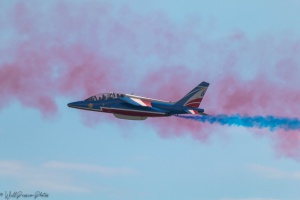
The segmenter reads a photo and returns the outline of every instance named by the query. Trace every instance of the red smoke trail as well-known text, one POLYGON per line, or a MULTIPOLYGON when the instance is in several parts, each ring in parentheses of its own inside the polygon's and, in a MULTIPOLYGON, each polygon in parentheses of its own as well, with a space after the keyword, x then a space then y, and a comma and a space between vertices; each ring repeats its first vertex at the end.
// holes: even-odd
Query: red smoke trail
MULTIPOLYGON (((296 92, 300 90, 299 86, 288 87, 284 84, 280 84, 261 78, 256 78, 250 81, 244 81, 236 77, 224 76, 221 80, 215 79, 211 84, 201 105, 209 114, 231 114, 268 115, 290 117, 299 117, 299 105, 300 95, 296 92)), ((162 136, 168 136, 173 135, 180 136, 189 135, 201 141, 207 141, 210 135, 217 132, 212 129, 218 127, 207 124, 200 123, 198 124, 188 120, 178 120, 174 119, 157 119, 151 121, 162 136)), ((300 160, 300 131, 286 131, 278 130, 270 134, 265 134, 268 130, 259 131, 253 130, 256 133, 269 136, 273 139, 275 148, 279 154, 285 156, 300 160)), ((173 97, 164 99, 177 100, 188 92, 193 86, 188 89, 183 89, 183 85, 174 80, 178 80, 177 75, 171 75, 166 78, 158 74, 163 71, 167 71, 171 69, 166 69, 152 75, 157 80, 171 80, 172 86, 166 83, 159 85, 153 90, 160 94, 152 94, 152 96, 168 96, 173 97)))
POLYGON ((44 116, 57 111, 57 106, 54 99, 61 96, 84 98, 101 91, 110 91, 115 89, 127 91, 123 88, 134 86, 138 87, 145 68, 138 66, 137 62, 146 68, 148 63, 143 63, 149 56, 156 63, 157 58, 168 57, 174 54, 179 54, 180 50, 171 51, 172 48, 181 49, 181 45, 174 42, 181 35, 172 36, 168 20, 162 16, 149 17, 139 16, 133 13, 126 7, 116 10, 110 6, 102 3, 71 4, 67 1, 54 1, 49 4, 42 4, 37 1, 27 2, 17 1, 1 8, 1 13, 5 16, 0 18, 0 27, 2 31, 0 36, 4 42, 0 45, 0 80, 2 97, 0 101, 0 108, 15 100, 19 101, 23 105, 39 109, 44 116), (142 54, 143 59, 135 59, 142 54), (113 11, 117 13, 112 16, 113 11))
MULTIPOLYGON (((211 63, 202 62, 201 60, 195 65, 200 67, 195 69, 190 69, 186 67, 167 67, 152 72, 144 82, 143 85, 150 85, 153 81, 163 83, 159 85, 152 83, 151 96, 158 97, 162 96, 167 100, 178 100, 197 84, 204 80, 211 83, 201 106, 210 114, 236 114, 263 115, 269 115, 289 117, 299 117, 300 108, 298 103, 300 99, 299 90, 299 80, 296 75, 299 71, 299 59, 297 56, 300 52, 299 40, 279 40, 275 42, 271 39, 261 38, 251 41, 244 36, 236 38, 231 36, 222 40, 203 45, 207 52, 201 47, 199 49, 204 59, 211 58, 211 63), (213 55, 218 55, 214 59, 213 55)), ((154 126, 162 130, 158 131, 163 135, 175 135, 179 136, 190 135, 194 136, 200 134, 207 135, 207 137, 195 137, 206 142, 210 135, 217 132, 212 130, 207 124, 194 125, 192 121, 184 122, 166 119, 162 120, 153 120, 154 126)), ((282 131, 277 131, 271 134, 264 134, 269 131, 252 130, 256 133, 263 135, 269 136, 273 139, 275 148, 280 155, 287 156, 295 159, 300 160, 300 133, 296 131, 291 131, 286 134, 282 131)))
MULTIPOLYGON (((300 40, 280 39, 274 42, 272 38, 263 37, 251 41, 242 34, 237 37, 230 36, 227 38, 210 43, 203 40, 198 52, 202 53, 201 60, 196 65, 198 69, 191 69, 184 67, 173 68, 169 67, 152 72, 145 81, 143 85, 149 85, 153 81, 163 80, 160 85, 152 85, 151 95, 155 97, 163 96, 167 100, 177 100, 184 95, 197 84, 204 80, 210 82, 211 84, 202 103, 201 107, 205 108, 207 113, 216 114, 232 114, 269 115, 289 117, 299 117, 300 108, 298 103, 300 99, 299 90, 299 80, 296 75, 299 73, 300 65, 299 67, 300 40), (211 57, 211 62, 205 61, 211 57)), ((162 135, 174 135, 181 136, 188 135, 206 142, 210 135, 224 130, 224 127, 218 131, 214 131, 211 126, 204 124, 195 125, 192 121, 186 122, 166 119, 162 120, 158 120, 152 121, 162 135), (203 137, 194 137, 201 133, 203 137)), ((300 161, 300 133, 297 131, 277 131, 271 134, 265 134, 269 131, 252 130, 256 133, 265 136, 270 136, 273 140, 275 148, 279 155, 286 156, 300 161)))
MULTIPOLYGON (((43 115, 47 115, 55 113, 58 109, 55 100, 57 97, 64 96, 79 97, 83 98, 98 92, 102 88, 113 90, 115 81, 119 76, 118 72, 122 73, 121 65, 116 61, 107 56, 103 56, 100 51, 101 47, 97 48, 90 43, 97 41, 99 38, 92 38, 88 41, 89 34, 85 35, 87 30, 81 31, 80 27, 84 26, 86 21, 89 21, 90 28, 96 24, 90 21, 93 16, 88 14, 89 10, 78 10, 74 9, 78 18, 73 16, 73 10, 63 3, 56 3, 50 6, 48 15, 44 15, 42 9, 42 5, 36 5, 41 9, 34 10, 30 3, 18 2, 8 10, 6 10, 10 25, 6 24, 1 30, 5 29, 9 33, 2 32, 2 37, 7 37, 10 41, 6 46, 1 46, 0 89, 1 96, 0 103, 0 108, 15 100, 19 101, 22 105, 39 109, 43 115)), ((94 7, 94 12, 99 11, 99 18, 107 6, 101 4, 94 7)))
MULTIPOLYGON (((264 36, 253 39, 248 37, 246 33, 238 32, 225 37, 212 38, 208 24, 194 20, 179 24, 171 21, 161 13, 143 14, 135 13, 127 6, 117 9, 112 6, 96 2, 82 3, 75 3, 68 1, 53 1, 47 5, 38 1, 26 2, 19 1, 0 8, 0 31, 0 94, 0 110, 10 102, 17 101, 23 105, 38 109, 44 115, 51 115, 58 110, 55 100, 60 97, 67 97, 77 99, 84 98, 95 93, 114 90, 134 92, 141 95, 168 100, 178 100, 196 85, 204 80, 211 83, 201 106, 209 113, 216 114, 224 113, 228 114, 273 115, 291 117, 299 117, 299 76, 299 68, 300 39, 287 36, 288 38, 264 36)), ((217 127, 173 118, 148 120, 158 129, 159 134, 165 137, 190 135, 201 141, 207 141, 217 127)), ((282 155, 299 159, 300 141, 298 132, 289 132, 277 131, 273 136, 275 147, 282 155)))

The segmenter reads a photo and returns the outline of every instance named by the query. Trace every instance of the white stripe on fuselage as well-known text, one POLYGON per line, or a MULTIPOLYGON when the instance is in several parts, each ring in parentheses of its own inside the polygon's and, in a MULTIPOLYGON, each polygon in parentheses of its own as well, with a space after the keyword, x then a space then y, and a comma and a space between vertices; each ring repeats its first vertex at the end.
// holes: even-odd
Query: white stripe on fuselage
POLYGON ((195 111, 194 110, 190 110, 189 111, 191 114, 195 114, 195 111))
POLYGON ((129 94, 125 94, 126 96, 142 100, 147 100, 159 102, 170 103, 176 103, 174 102, 161 100, 149 98, 140 96, 133 95, 129 94))
POLYGON ((130 99, 143 106, 148 106, 140 99, 134 98, 130 98, 130 99))

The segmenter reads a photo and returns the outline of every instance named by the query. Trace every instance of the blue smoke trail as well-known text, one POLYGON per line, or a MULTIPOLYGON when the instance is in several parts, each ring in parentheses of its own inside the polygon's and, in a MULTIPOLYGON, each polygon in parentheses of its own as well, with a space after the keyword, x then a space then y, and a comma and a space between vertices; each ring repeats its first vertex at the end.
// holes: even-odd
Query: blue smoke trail
POLYGON ((234 114, 236 115, 230 115, 220 114, 220 115, 198 116, 187 116, 179 115, 176 117, 203 122, 207 122, 213 124, 217 123, 218 124, 232 126, 241 126, 251 128, 253 127, 262 129, 263 128, 268 128, 272 131, 276 130, 277 129, 282 129, 287 131, 292 130, 300 130, 300 120, 297 118, 278 117, 272 116, 253 116, 234 114))

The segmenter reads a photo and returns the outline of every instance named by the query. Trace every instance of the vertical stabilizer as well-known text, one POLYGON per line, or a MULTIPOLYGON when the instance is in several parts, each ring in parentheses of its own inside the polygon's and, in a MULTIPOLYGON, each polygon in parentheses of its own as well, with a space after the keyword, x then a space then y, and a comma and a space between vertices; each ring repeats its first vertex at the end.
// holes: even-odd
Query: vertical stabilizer
POLYGON ((209 85, 209 83, 205 82, 201 82, 201 83, 187 94, 181 99, 177 102, 176 101, 175 105, 179 105, 191 107, 199 107, 204 97, 206 91, 209 85))

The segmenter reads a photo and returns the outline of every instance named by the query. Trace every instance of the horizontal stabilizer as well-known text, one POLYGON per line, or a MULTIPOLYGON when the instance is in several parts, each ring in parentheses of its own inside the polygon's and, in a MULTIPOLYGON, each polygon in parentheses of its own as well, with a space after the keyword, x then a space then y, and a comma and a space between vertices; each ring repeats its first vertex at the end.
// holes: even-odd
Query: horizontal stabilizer
POLYGON ((187 109, 184 111, 188 114, 198 114, 199 112, 197 110, 187 109))
POLYGON ((202 115, 206 115, 208 114, 204 113, 204 109, 200 108, 196 108, 190 107, 189 108, 184 110, 186 113, 187 114, 197 114, 202 115))

